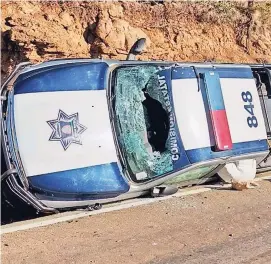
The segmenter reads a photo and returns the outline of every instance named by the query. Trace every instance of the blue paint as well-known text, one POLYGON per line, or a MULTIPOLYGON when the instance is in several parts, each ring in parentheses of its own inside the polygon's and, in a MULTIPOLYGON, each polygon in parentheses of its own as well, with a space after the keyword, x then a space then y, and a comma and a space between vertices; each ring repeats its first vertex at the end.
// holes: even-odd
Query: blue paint
POLYGON ((42 192, 47 193, 63 195, 68 194, 73 194, 77 196, 84 195, 93 196, 93 200, 97 195, 101 195, 105 198, 114 197, 123 193, 128 192, 129 186, 122 176, 118 167, 117 163, 114 163, 99 165, 83 168, 51 173, 35 176, 28 177, 28 181, 33 188, 42 192))
POLYGON ((205 83, 205 87, 208 97, 209 107, 211 111, 224 110, 225 110, 225 108, 222 91, 221 88, 219 76, 216 72, 211 71, 203 74, 204 79, 205 83))
POLYGON ((196 78, 196 76, 193 68, 191 67, 174 67, 172 68, 172 72, 171 76, 173 80, 176 79, 181 79, 196 78))
MULTIPOLYGON (((216 72, 219 76, 221 78, 238 78, 249 79, 253 79, 253 75, 251 70, 250 68, 236 67, 228 67, 230 68, 222 67, 224 68, 216 67, 209 67, 203 68, 205 67, 199 67, 195 66, 196 71, 199 73, 206 73, 212 71, 216 72)), ((179 67, 172 67, 172 79, 181 79, 196 78, 196 75, 194 70, 193 67, 183 67, 177 66, 179 67)))
POLYGON ((254 79, 252 72, 253 71, 249 68, 239 68, 235 67, 231 68, 232 67, 226 68, 220 68, 218 67, 214 69, 219 75, 220 78, 235 78, 250 79, 254 79))
MULTIPOLYGON (((187 166, 191 164, 190 163, 186 155, 179 131, 179 130, 175 114, 173 99, 171 83, 171 75, 172 71, 169 69, 161 69, 163 70, 159 71, 159 76, 165 76, 165 79, 169 98, 172 109, 171 113, 169 113, 170 119, 170 129, 173 127, 175 132, 177 141, 177 145, 179 152, 180 156, 178 160, 173 160, 173 167, 174 171, 178 171, 187 166), (172 122, 174 122, 174 127, 173 125, 172 127, 172 122)), ((171 138, 169 138, 169 142, 171 142, 171 138)), ((172 153, 172 149, 171 147, 171 152, 174 156, 174 153, 172 153)))
POLYGON ((101 90, 105 89, 106 85, 106 74, 109 66, 105 63, 83 63, 81 64, 69 64, 53 66, 52 67, 40 68, 38 70, 30 71, 19 76, 19 77, 16 81, 14 91, 15 89, 15 94, 32 93, 43 92, 66 91, 89 90, 101 90))
POLYGON ((229 157, 242 155, 249 154, 255 152, 267 151, 268 147, 267 140, 258 140, 254 141, 238 143, 234 143, 233 146, 232 150, 217 152, 213 152, 211 148, 209 147, 190 150, 186 151, 188 157, 191 162, 192 163, 196 163, 209 160, 216 159, 216 158, 229 157))
POLYGON ((210 68, 199 68, 201 67, 197 68, 198 73, 204 73, 212 71, 218 73, 219 77, 222 78, 235 78, 250 79, 254 79, 253 76, 252 72, 250 68, 246 68, 240 67, 241 68, 236 67, 222 68, 218 67, 210 68))

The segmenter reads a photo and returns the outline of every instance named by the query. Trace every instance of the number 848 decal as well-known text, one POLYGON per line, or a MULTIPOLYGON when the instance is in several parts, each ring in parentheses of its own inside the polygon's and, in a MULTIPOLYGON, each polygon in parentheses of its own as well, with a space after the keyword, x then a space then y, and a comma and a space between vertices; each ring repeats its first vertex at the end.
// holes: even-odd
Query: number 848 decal
POLYGON ((247 123, 250 128, 254 127, 258 127, 258 122, 253 110, 254 108, 254 106, 252 102, 253 100, 252 95, 248 90, 247 92, 243 92, 241 93, 242 99, 246 104, 244 105, 244 109, 252 116, 247 117, 247 123))

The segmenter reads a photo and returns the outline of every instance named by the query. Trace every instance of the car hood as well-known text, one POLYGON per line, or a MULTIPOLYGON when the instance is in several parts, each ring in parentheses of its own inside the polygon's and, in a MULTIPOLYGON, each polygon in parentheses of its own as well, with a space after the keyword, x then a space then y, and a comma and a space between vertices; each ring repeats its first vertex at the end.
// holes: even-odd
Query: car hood
POLYGON ((110 123, 106 94, 106 90, 92 90, 82 91, 62 91, 15 94, 14 99, 14 122, 18 146, 22 162, 27 176, 41 175, 61 171, 69 170, 104 164, 108 164, 117 161, 116 151, 110 123))

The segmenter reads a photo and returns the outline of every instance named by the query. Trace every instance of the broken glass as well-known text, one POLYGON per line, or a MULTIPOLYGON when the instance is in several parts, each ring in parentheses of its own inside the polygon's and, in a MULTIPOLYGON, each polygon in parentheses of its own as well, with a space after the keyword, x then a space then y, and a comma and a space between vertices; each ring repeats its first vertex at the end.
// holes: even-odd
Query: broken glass
POLYGON ((210 166, 199 167, 201 168, 196 168, 192 170, 182 173, 181 173, 173 178, 165 182, 165 184, 177 184, 185 181, 189 181, 199 179, 205 176, 212 171, 218 166, 216 165, 208 165, 210 166))
POLYGON ((118 69, 116 73, 115 92, 116 97, 115 106, 115 111, 117 119, 118 137, 124 156, 136 178, 140 180, 151 178, 164 174, 173 170, 173 165, 169 148, 169 141, 167 138, 165 145, 165 151, 160 152, 154 150, 148 139, 148 135, 149 119, 145 108, 142 103, 146 99, 142 90, 145 88, 147 93, 154 99, 160 102, 164 110, 166 111, 167 107, 166 108, 164 97, 159 88, 158 75, 157 77, 158 68, 154 66, 135 66, 133 67, 127 67, 118 69))

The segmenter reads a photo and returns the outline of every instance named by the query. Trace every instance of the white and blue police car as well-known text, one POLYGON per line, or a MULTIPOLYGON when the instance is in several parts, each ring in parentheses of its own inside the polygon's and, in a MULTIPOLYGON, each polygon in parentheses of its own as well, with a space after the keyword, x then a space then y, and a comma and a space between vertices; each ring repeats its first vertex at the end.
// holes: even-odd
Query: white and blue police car
POLYGON ((243 159, 257 159, 261 170, 269 168, 268 158, 269 148, 267 137, 270 136, 270 66, 230 64, 161 62, 153 61, 148 62, 132 60, 120 61, 97 59, 63 59, 49 61, 35 65, 25 63, 19 64, 2 86, 1 99, 2 146, 4 170, 1 176, 3 191, 29 204, 39 211, 48 212, 60 209, 82 207, 97 203, 105 203, 139 196, 147 193, 151 189, 177 177, 180 182, 197 182, 201 179, 212 176, 227 163, 243 159))

